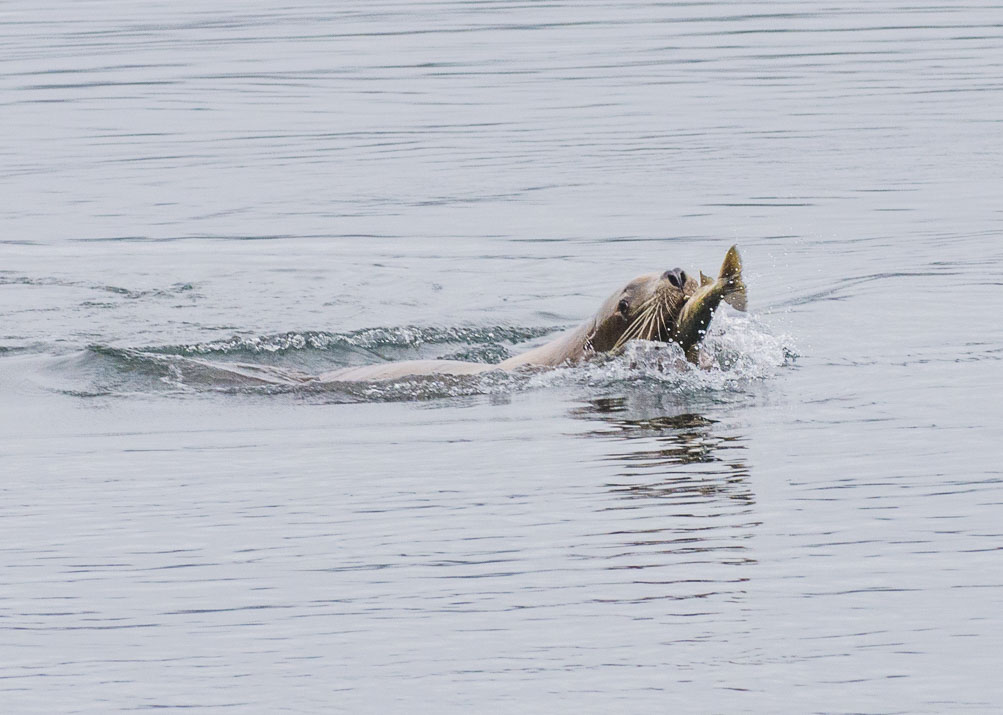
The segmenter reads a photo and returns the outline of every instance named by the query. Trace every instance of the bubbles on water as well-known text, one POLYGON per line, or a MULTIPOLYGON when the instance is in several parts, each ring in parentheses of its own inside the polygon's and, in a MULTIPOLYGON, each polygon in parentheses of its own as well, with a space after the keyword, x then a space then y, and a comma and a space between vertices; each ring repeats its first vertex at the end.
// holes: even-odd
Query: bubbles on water
POLYGON ((759 319, 723 310, 703 344, 700 366, 688 362, 677 344, 632 340, 618 356, 599 356, 587 362, 553 369, 529 368, 511 372, 494 370, 474 375, 424 375, 367 383, 325 382, 317 376, 332 368, 331 361, 344 358, 336 349, 347 344, 372 350, 423 344, 439 345, 437 357, 495 364, 520 348, 510 350, 500 342, 522 342, 550 330, 514 327, 376 328, 349 333, 295 332, 182 346, 127 348, 93 346, 73 363, 108 395, 124 395, 148 392, 181 395, 229 394, 264 395, 289 394, 329 402, 358 401, 407 401, 494 394, 569 386, 614 387, 629 385, 659 393, 697 394, 739 390, 748 383, 770 378, 796 358, 790 337, 773 335, 759 319), (295 362, 299 352, 325 350, 305 371, 295 362), (443 347, 458 343, 461 349, 445 354, 443 347))
POLYGON ((328 383, 327 388, 365 401, 416 400, 514 392, 525 390, 573 386, 603 388, 629 385, 661 393, 693 394, 740 390, 743 386, 772 377, 796 358, 790 337, 773 335, 764 324, 754 317, 723 311, 702 346, 704 357, 699 366, 688 362, 679 345, 637 340, 629 342, 622 354, 615 356, 600 356, 586 363, 553 369, 528 368, 512 373, 497 371, 465 376, 431 375, 368 383, 328 383))
POLYGON ((798 357, 793 338, 788 335, 774 335, 760 319, 753 315, 731 311, 722 311, 715 319, 710 332, 702 345, 704 352, 712 357, 718 368, 745 379, 764 379, 775 375, 779 369, 792 364, 798 357))
POLYGON ((699 366, 687 361, 683 350, 677 344, 635 340, 627 344, 622 354, 598 359, 583 365, 573 366, 535 375, 531 382, 532 387, 562 384, 581 384, 604 387, 627 383, 649 383, 654 389, 688 392, 735 390, 747 383, 771 378, 797 358, 790 337, 774 335, 755 317, 730 311, 722 311, 716 318, 710 333, 701 345, 701 358, 699 366))
POLYGON ((509 394, 528 388, 530 376, 524 373, 512 373, 499 370, 475 375, 450 375, 440 374, 413 376, 377 382, 317 383, 306 388, 305 392, 318 396, 327 396, 337 401, 347 399, 352 401, 379 402, 414 401, 498 394, 509 394))
POLYGON ((236 336, 223 340, 184 345, 147 348, 151 352, 186 355, 241 354, 278 354, 304 350, 335 351, 348 348, 379 349, 394 348, 416 348, 426 345, 438 345, 454 343, 466 346, 507 343, 513 344, 551 333, 553 328, 522 328, 507 326, 479 327, 470 326, 438 327, 398 326, 373 328, 341 333, 319 331, 289 332, 275 335, 255 336, 236 336))
POLYGON ((500 363, 514 354, 503 345, 498 343, 488 343, 479 345, 467 346, 453 353, 442 355, 439 359, 492 364, 500 363))

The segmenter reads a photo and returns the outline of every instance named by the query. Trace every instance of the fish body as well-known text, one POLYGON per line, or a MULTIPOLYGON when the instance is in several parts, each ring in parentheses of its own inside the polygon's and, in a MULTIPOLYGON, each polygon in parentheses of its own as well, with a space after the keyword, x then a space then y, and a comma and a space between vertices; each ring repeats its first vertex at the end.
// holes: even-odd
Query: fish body
POLYGON ((698 346, 707 333, 713 315, 723 300, 738 310, 746 311, 746 290, 741 274, 741 260, 736 247, 732 246, 727 253, 717 279, 711 279, 701 274, 701 286, 684 304, 675 323, 672 337, 685 351, 688 359, 693 362, 698 361, 698 346))

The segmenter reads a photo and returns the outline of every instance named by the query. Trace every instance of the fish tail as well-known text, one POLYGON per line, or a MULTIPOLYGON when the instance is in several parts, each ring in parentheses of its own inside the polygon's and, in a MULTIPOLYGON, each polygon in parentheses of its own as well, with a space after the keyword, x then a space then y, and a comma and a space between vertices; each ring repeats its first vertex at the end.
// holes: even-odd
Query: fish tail
POLYGON ((733 245, 728 251, 721 268, 719 278, 724 284, 723 300, 737 310, 745 312, 747 308, 747 299, 746 288, 741 275, 742 266, 741 259, 736 246, 733 245))

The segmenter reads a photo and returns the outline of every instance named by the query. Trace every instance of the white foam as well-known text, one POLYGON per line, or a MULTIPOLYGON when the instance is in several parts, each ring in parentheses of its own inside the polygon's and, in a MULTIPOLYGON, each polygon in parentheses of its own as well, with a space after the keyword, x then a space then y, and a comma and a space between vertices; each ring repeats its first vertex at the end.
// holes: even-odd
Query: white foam
POLYGON ((640 340, 630 341, 621 355, 552 371, 535 374, 530 380, 530 386, 542 387, 568 383, 602 386, 628 382, 653 382, 670 389, 687 391, 732 390, 744 383, 770 378, 795 359, 796 355, 790 336, 772 334, 764 324, 756 318, 730 310, 720 312, 701 347, 704 357, 700 366, 689 363, 679 345, 640 340))

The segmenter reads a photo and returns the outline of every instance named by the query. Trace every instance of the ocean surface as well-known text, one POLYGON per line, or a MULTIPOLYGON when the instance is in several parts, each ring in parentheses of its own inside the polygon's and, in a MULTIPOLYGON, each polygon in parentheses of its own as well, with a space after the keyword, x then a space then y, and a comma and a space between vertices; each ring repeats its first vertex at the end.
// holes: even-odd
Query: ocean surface
POLYGON ((1003 709, 1003 10, 997 2, 373 2, 16 1, 0 2, 0 711, 5 713, 232 712, 988 713, 1003 709), (617 358, 545 372, 361 384, 285 384, 266 377, 419 357, 497 362, 579 323, 633 275, 676 268, 715 273, 731 243, 742 251, 751 311, 721 310, 706 345, 713 367, 676 369, 643 343, 617 358))

